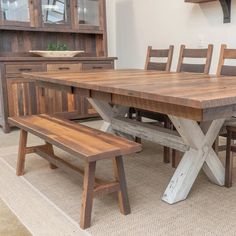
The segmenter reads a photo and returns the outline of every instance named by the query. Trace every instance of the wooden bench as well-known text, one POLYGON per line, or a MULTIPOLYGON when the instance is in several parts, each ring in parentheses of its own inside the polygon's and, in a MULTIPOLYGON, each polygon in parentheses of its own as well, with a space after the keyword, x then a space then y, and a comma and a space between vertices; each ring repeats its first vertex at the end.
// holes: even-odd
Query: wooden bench
POLYGON ((84 229, 90 227, 91 223, 91 216, 93 199, 94 195, 101 194, 106 194, 114 192, 117 192, 120 210, 124 215, 130 214, 130 207, 127 193, 125 175, 122 157, 124 155, 130 154, 141 150, 141 145, 123 138, 94 129, 85 126, 46 115, 34 115, 22 117, 9 118, 9 122, 13 124, 21 129, 20 136, 19 149, 16 174, 19 176, 24 174, 25 158, 26 154, 36 153, 50 162, 51 167, 55 168, 59 167, 71 173, 80 173, 84 174, 83 192, 80 222, 80 226, 84 229), (103 159, 109 159, 113 160, 115 180, 112 182, 107 182, 95 178, 96 161, 103 159), (83 169, 68 162, 58 157, 54 154, 53 145, 77 157, 85 160, 85 166, 83 169), (45 141, 45 145, 27 147, 27 138, 28 132, 33 134, 39 137, 45 141))

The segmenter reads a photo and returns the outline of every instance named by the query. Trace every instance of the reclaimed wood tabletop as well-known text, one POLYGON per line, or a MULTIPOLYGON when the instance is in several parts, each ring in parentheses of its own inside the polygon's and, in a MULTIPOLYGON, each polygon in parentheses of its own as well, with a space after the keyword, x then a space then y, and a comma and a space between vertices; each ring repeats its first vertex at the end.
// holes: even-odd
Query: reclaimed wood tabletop
MULTIPOLYGON (((229 117, 235 114, 236 106, 236 81, 235 77, 218 77, 211 75, 188 73, 171 73, 131 69, 129 70, 109 70, 98 72, 84 72, 74 73, 62 72, 58 73, 52 72, 26 73, 25 77, 42 81, 49 83, 53 83, 71 87, 75 87, 79 88, 125 96, 134 100, 134 98, 143 99, 143 102, 152 100, 155 111, 167 114, 169 112, 174 115, 189 118, 200 121, 205 120, 212 120, 221 117, 229 117)), ((153 110, 152 104, 150 104, 150 110, 153 110)))

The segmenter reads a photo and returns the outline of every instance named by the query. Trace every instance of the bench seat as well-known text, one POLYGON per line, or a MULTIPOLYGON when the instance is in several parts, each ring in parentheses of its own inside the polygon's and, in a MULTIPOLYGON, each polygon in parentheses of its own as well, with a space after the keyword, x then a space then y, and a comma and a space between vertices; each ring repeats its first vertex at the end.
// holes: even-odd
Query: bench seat
POLYGON ((50 166, 54 169, 58 167, 62 168, 66 171, 70 171, 82 174, 84 175, 83 195, 81 209, 80 226, 84 229, 90 227, 91 223, 91 217, 93 197, 98 194, 105 194, 113 192, 117 192, 120 209, 121 213, 126 215, 130 213, 130 208, 128 199, 124 169, 122 156, 125 155, 141 151, 141 145, 123 138, 91 128, 83 125, 43 114, 39 115, 9 118, 9 122, 21 129, 16 173, 19 176, 24 175, 25 159, 26 154, 36 153, 50 162, 50 166), (108 182, 95 178, 96 162, 103 159, 110 159, 113 161, 114 169, 114 174, 115 180, 112 182, 108 182), (83 168, 76 167, 72 164, 58 157, 54 154, 53 145, 73 155, 77 158, 82 158, 85 162, 85 167, 83 168), (45 144, 31 147, 27 147, 27 139, 28 133, 31 133, 45 141, 45 144))

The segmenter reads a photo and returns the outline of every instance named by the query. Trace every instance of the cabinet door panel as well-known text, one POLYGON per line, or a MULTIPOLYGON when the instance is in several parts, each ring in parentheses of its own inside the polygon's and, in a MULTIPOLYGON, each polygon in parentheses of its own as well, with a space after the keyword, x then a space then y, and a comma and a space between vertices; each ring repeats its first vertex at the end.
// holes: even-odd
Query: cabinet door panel
MULTIPOLYGON (((81 96, 55 90, 51 89, 44 89, 44 96, 41 96, 40 100, 42 105, 40 107, 45 109, 40 112, 44 112, 61 116, 61 117, 73 119, 76 118, 85 118, 90 116, 95 113, 90 106, 86 98, 81 96)), ((47 71, 58 71, 78 72, 82 71, 82 63, 51 63, 47 65, 47 71)))
POLYGON ((28 26, 32 25, 29 23, 33 22, 33 18, 34 18, 32 14, 33 5, 33 1, 25 0, 17 0, 13 1, 5 0, 0 0, 0 23, 2 20, 3 24, 10 25, 24 26, 28 26))
POLYGON ((41 7, 42 19, 43 27, 48 28, 71 28, 71 16, 70 11, 71 7, 70 5, 71 1, 69 0, 41 0, 41 7))
POLYGON ((7 79, 7 83, 8 101, 9 115, 10 117, 15 116, 21 116, 28 115, 37 114, 37 100, 38 92, 35 87, 35 85, 32 81, 31 83, 14 78, 15 79, 7 79))

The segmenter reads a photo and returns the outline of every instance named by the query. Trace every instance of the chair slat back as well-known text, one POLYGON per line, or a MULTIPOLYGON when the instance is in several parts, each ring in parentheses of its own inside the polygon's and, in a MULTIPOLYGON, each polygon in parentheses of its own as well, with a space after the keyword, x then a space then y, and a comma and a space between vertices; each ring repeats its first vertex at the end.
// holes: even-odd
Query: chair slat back
POLYGON ((228 50, 227 45, 223 44, 221 47, 220 56, 218 65, 217 74, 219 76, 236 76, 236 66, 229 65, 225 65, 225 61, 226 59, 235 60, 236 58, 236 49, 229 49, 228 50))
POLYGON ((152 49, 152 48, 150 45, 147 50, 147 55, 146 59, 145 68, 147 70, 151 70, 166 71, 170 71, 172 62, 174 47, 175 46, 171 45, 170 44, 169 49, 152 49), (165 58, 167 59, 166 62, 153 62, 152 59, 154 58, 165 58))
POLYGON ((181 45, 179 59, 177 68, 177 72, 184 72, 199 73, 203 73, 207 74, 209 73, 212 57, 213 49, 213 45, 209 44, 208 47, 209 48, 201 49, 187 49, 185 45, 181 45), (184 63, 184 58, 194 58, 205 59, 205 63, 203 64, 196 64, 184 63))
POLYGON ((205 64, 191 64, 183 63, 181 67, 181 72, 185 72, 198 73, 203 73, 203 72, 205 68, 205 64))

